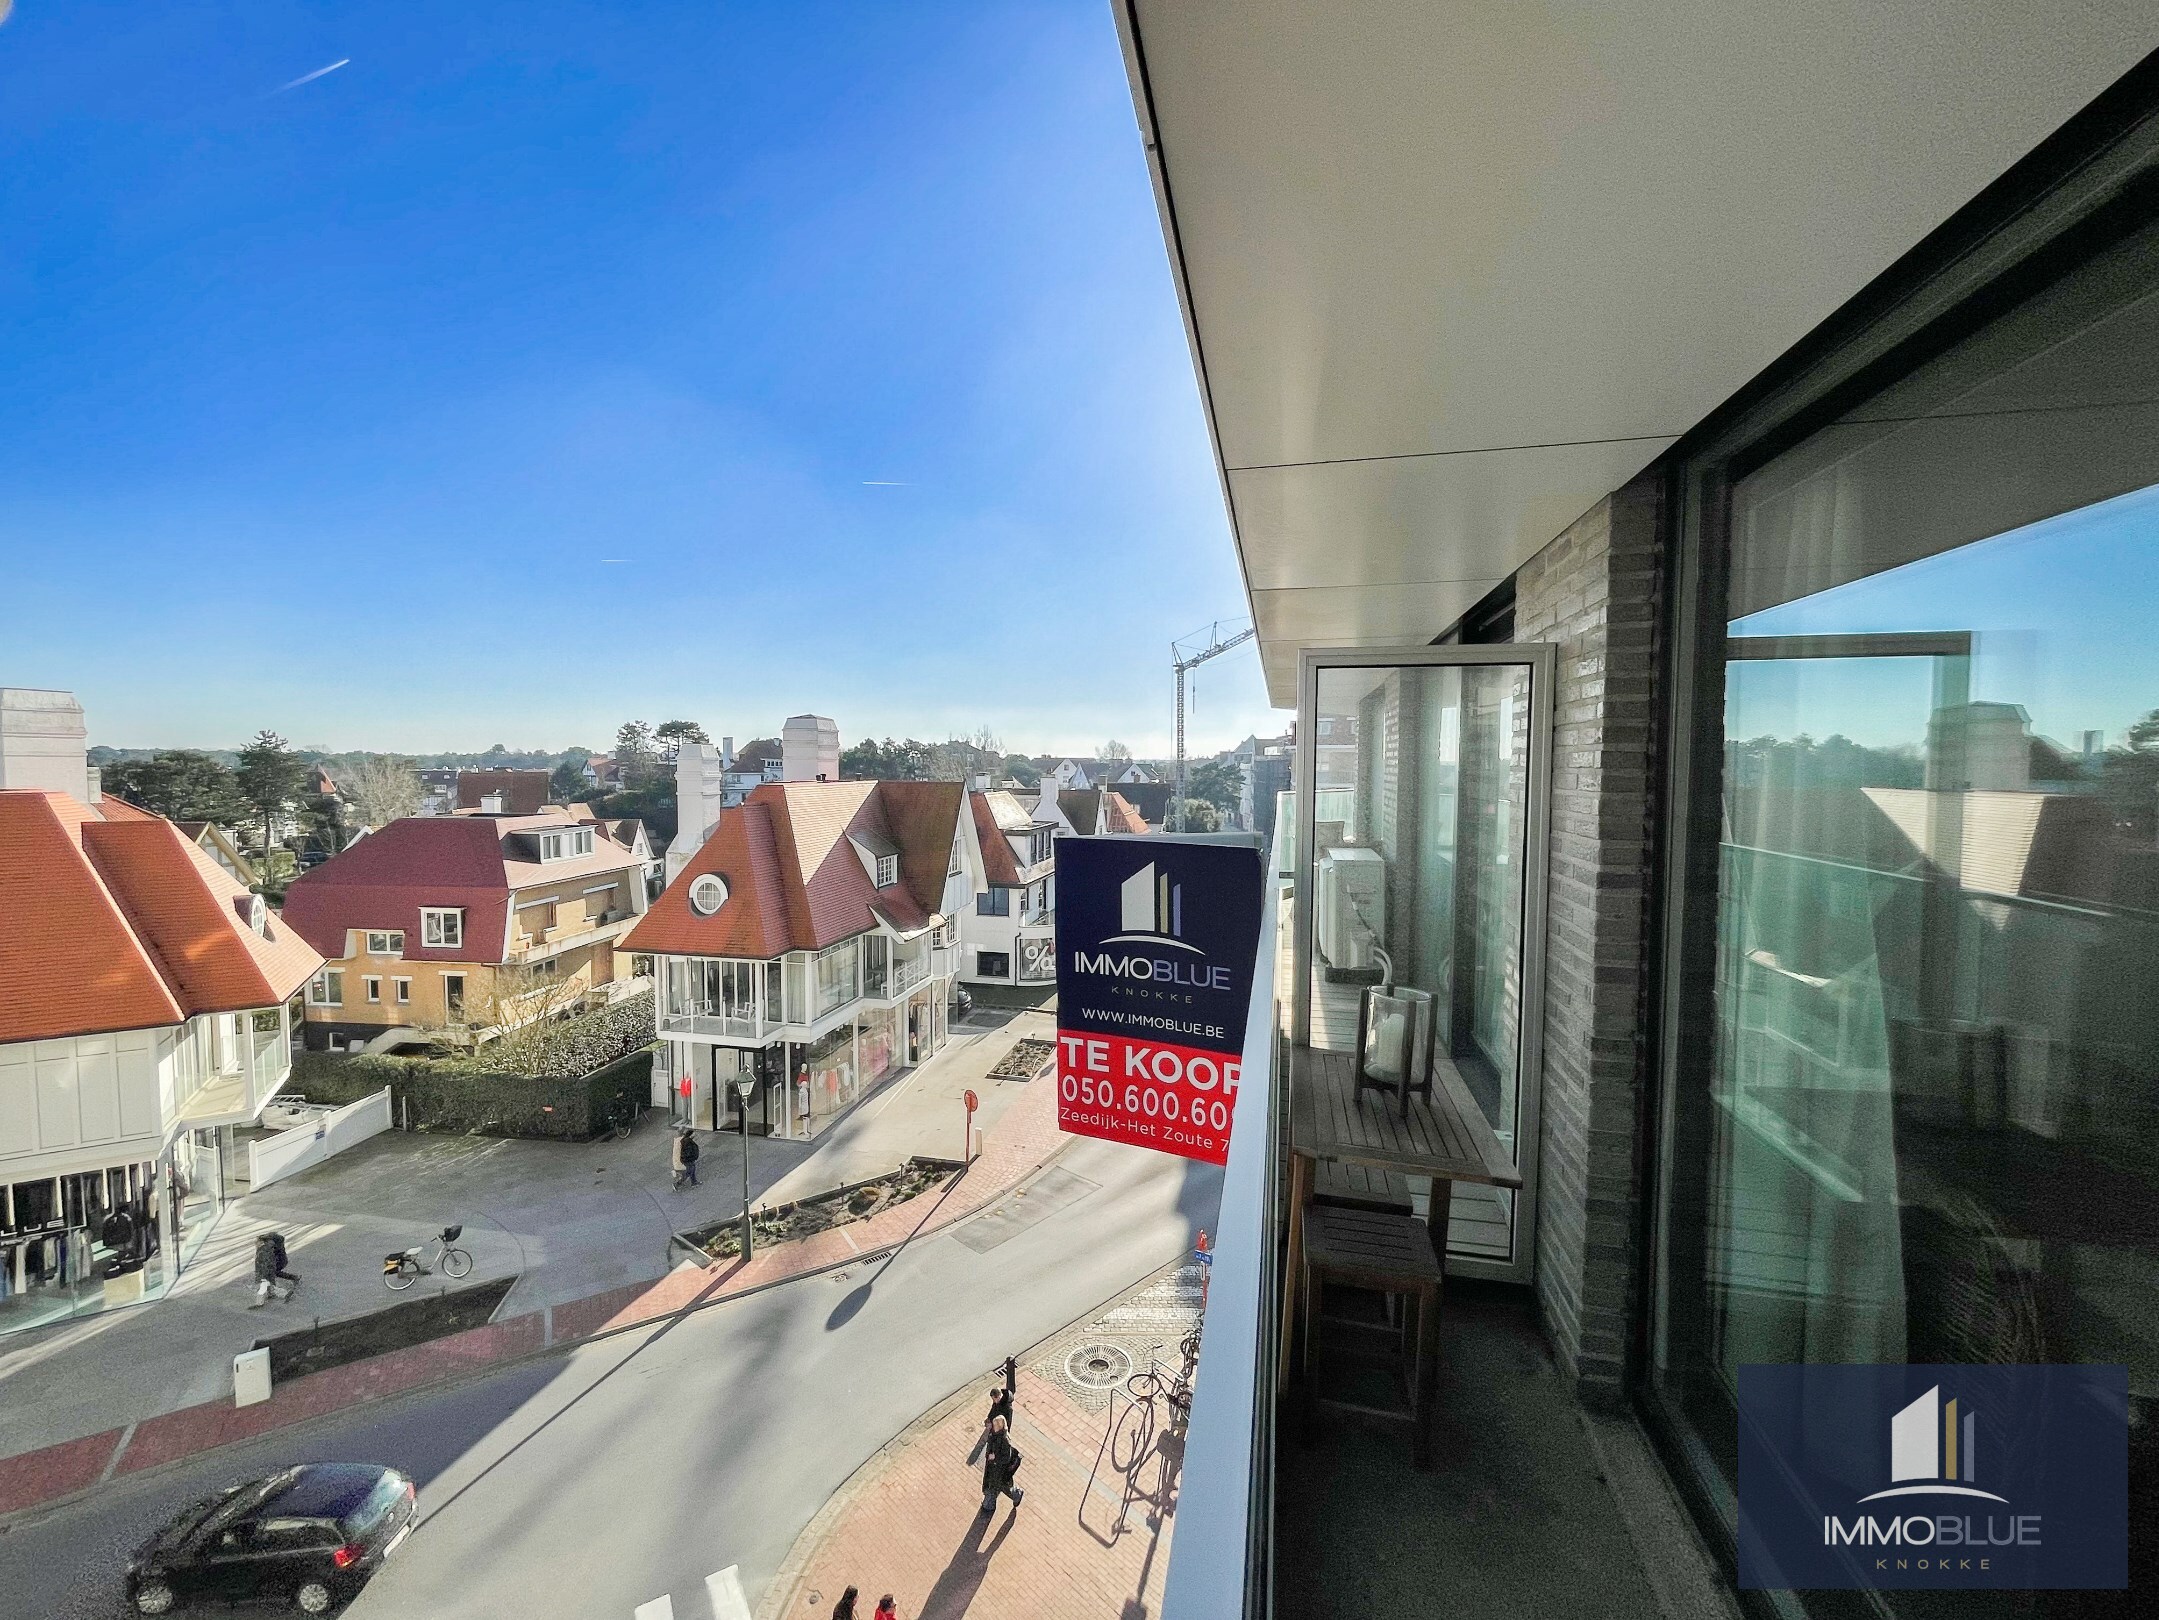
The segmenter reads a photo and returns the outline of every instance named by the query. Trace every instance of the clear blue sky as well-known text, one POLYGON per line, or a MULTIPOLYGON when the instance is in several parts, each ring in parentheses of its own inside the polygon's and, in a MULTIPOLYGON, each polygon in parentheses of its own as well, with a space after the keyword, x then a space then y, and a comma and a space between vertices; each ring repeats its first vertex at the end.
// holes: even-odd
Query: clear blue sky
MULTIPOLYGON (((2148 608, 2159 592, 2159 486, 2152 486, 1752 615, 1731 625, 1733 634, 1778 636, 1956 630, 1972 634, 1971 698, 2023 706, 2035 731, 2076 752, 2086 730, 2100 730, 2104 746, 2122 747, 2130 724, 2159 708, 2159 643, 2148 608)), ((1844 735, 1867 746, 1923 746, 1932 702, 1932 672, 1926 659, 1908 658, 1786 660, 1736 665, 1728 691, 1727 736, 1844 735)))
MULTIPOLYGON (((75 689, 103 744, 231 746, 264 725, 323 747, 603 746, 621 719, 686 717, 743 739, 811 708, 836 717, 844 737, 997 728, 1011 747, 1078 749, 1115 734, 1145 752, 1169 747, 1169 640, 1244 605, 1109 12, 1102 0, 956 4, 332 4, 18 0, 0 42, 0 554, 0 683, 75 689)), ((1195 741, 1222 747, 1272 718, 1249 646, 1201 674, 1195 741)))

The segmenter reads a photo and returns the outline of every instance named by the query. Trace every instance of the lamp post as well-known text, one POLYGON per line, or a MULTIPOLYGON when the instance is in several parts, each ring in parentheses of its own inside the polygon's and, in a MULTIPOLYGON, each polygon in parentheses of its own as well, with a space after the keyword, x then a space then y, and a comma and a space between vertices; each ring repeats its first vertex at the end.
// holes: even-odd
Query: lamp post
POLYGON ((741 1252, 745 1265, 752 1257, 752 1242, 753 1232, 750 1199, 750 1165, 747 1109, 757 1083, 754 1075, 745 1073, 734 1081, 740 1104, 743 1178, 742 1187, 742 1223, 741 1252))

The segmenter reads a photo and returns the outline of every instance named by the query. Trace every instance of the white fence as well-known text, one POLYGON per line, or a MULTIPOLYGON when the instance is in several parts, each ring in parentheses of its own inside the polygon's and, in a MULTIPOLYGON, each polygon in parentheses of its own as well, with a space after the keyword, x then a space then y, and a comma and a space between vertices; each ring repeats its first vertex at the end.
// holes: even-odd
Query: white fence
POLYGON ((391 1092, 387 1085, 382 1091, 321 1116, 313 1124, 296 1127, 249 1143, 250 1190, 258 1190, 310 1167, 392 1126, 391 1092))

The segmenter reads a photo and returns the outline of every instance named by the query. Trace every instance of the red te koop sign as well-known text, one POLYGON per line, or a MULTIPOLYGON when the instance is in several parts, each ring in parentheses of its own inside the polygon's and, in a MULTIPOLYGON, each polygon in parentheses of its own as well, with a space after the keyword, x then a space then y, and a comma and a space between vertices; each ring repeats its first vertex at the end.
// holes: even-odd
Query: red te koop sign
POLYGON ((1253 846, 1148 838, 1060 840, 1058 934, 1059 1031, 1057 1060, 1060 1125, 1068 1131, 1131 1143, 1219 1164, 1225 1162, 1233 1123, 1261 908, 1259 853, 1253 846))

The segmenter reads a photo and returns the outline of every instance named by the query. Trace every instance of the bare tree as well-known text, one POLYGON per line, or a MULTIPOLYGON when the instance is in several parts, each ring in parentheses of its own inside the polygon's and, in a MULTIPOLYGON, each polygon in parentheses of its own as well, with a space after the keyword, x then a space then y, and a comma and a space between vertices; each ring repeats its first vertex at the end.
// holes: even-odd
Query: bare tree
POLYGON ((493 1059, 514 1065, 523 1054, 542 1040, 548 1020, 580 1003, 587 987, 577 978, 546 971, 547 964, 505 963, 495 971, 486 987, 467 997, 466 1022, 487 1045, 493 1059))
POLYGON ((1097 757, 1103 761, 1115 764, 1129 763, 1133 757, 1130 746, 1120 740, 1112 738, 1101 743, 1096 750, 1097 757))
POLYGON ((368 756, 343 776, 342 785, 362 824, 376 830, 395 820, 415 815, 420 811, 424 796, 421 782, 411 762, 395 756, 368 756))

